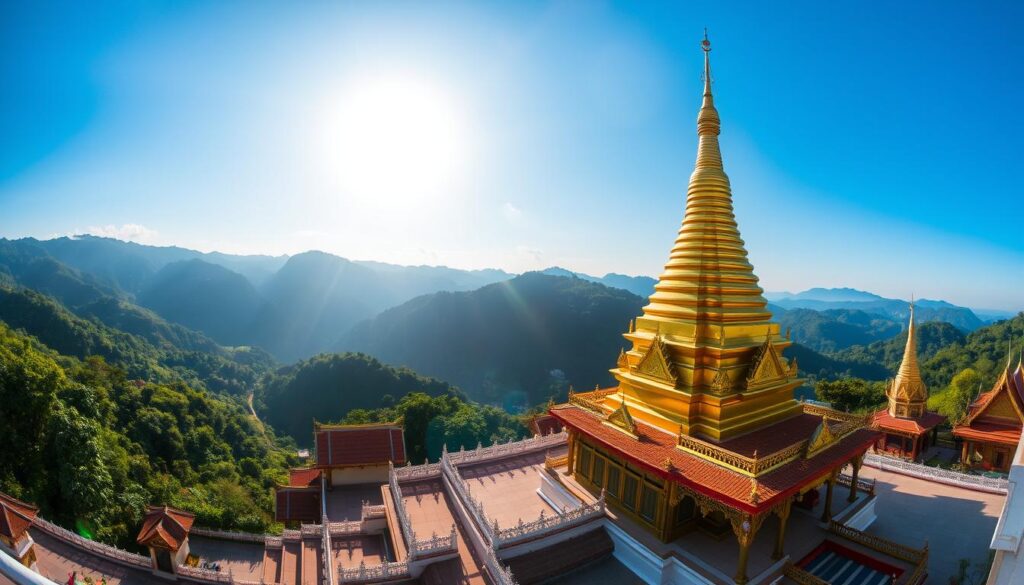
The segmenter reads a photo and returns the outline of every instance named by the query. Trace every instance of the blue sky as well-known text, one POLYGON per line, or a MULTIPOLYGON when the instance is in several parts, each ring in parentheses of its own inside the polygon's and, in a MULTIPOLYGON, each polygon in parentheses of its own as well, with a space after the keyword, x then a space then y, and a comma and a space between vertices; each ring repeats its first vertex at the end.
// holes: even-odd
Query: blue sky
POLYGON ((978 308, 1024 309, 1024 208, 1020 177, 1023 155, 1024 11, 1019 3, 786 3, 626 3, 524 2, 499 3, 351 2, 318 3, 250 2, 2 3, 0 10, 0 237, 49 236, 93 232, 150 243, 229 252, 281 254, 319 248, 351 258, 519 271, 557 265, 591 273, 658 274, 677 231, 695 151, 703 26, 710 29, 715 98, 724 124, 721 140, 740 226, 762 285, 772 291, 846 285, 896 297, 940 298, 978 308))

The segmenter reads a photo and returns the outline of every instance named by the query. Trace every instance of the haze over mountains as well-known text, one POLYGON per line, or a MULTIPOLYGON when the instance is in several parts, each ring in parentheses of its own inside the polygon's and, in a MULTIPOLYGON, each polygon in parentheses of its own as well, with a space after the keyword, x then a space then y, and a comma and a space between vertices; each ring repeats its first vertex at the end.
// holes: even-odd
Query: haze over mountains
MULTIPOLYGON (((29 289, 47 296, 29 298, 15 288, 4 291, 11 325, 32 330, 34 324, 14 314, 16 307, 54 306, 28 314, 60 313, 59 322, 72 322, 76 328, 100 327, 99 339, 124 331, 155 347, 135 352, 153 356, 160 367, 173 368, 203 352, 208 386, 234 389, 254 380, 252 375, 232 372, 252 359, 290 363, 322 352, 359 351, 456 385, 472 398, 516 410, 564 395, 570 383, 582 389, 612 382, 608 370, 614 364, 628 321, 639 313, 656 281, 651 277, 610 274, 598 277, 558 268, 517 276, 498 270, 466 270, 353 261, 319 251, 286 257, 241 256, 148 246, 83 235, 77 238, 0 240, 0 284, 29 289), (240 352, 232 347, 256 347, 255 353, 240 352), (173 351, 192 352, 187 359, 173 351)), ((889 376, 902 345, 909 303, 852 289, 813 289, 799 293, 767 293, 771 310, 797 343, 790 351, 811 378, 851 374, 875 380, 889 376)), ((985 325, 971 310, 941 301, 920 300, 916 303, 923 360, 943 347, 967 343, 968 335, 985 325)), ((61 350, 84 356, 87 349, 70 347, 61 350)), ((148 372, 146 359, 138 358, 138 372, 148 372)))

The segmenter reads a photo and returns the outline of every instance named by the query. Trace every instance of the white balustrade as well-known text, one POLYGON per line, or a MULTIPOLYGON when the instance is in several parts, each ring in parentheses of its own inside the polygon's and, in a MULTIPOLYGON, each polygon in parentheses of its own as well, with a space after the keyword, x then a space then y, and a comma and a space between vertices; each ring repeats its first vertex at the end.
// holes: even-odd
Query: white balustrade
POLYGON ((421 541, 417 539, 414 532, 412 549, 416 553, 409 556, 416 558, 442 554, 457 551, 457 543, 456 528, 453 524, 449 535, 443 536, 432 534, 431 540, 421 541))
POLYGON ((193 526, 190 531, 190 535, 194 535, 225 540, 259 543, 264 543, 267 537, 272 537, 272 535, 210 529, 201 527, 193 526))
POLYGON ((569 529, 603 517, 605 513, 605 498, 603 493, 595 503, 561 511, 549 515, 542 511, 537 519, 527 522, 520 520, 517 525, 502 529, 496 519, 488 519, 483 504, 472 496, 470 489, 446 453, 442 458, 442 471, 456 491, 455 496, 464 503, 492 549, 513 545, 520 541, 538 538, 569 529))
POLYGON ((33 522, 32 526, 57 539, 89 552, 93 553, 122 564, 147 569, 153 567, 150 557, 136 554, 108 545, 90 540, 52 523, 42 518, 37 517, 33 522))
POLYGON ((340 522, 328 522, 328 531, 332 537, 337 536, 342 536, 346 535, 359 534, 363 532, 362 521, 344 521, 340 522))
POLYGON ((382 505, 371 505, 367 502, 364 502, 361 510, 361 517, 364 521, 368 519, 382 518, 386 516, 386 506, 382 505))
POLYGON ((968 474, 920 464, 872 453, 867 453, 864 459, 864 464, 886 471, 893 471, 927 480, 959 486, 964 488, 1006 494, 1008 489, 1009 482, 1005 479, 988 477, 980 475, 968 474))
POLYGON ((447 456, 454 464, 459 465, 532 452, 537 450, 553 448, 565 444, 568 436, 566 431, 542 436, 536 436, 516 442, 510 441, 506 443, 496 443, 488 447, 483 447, 479 442, 476 449, 467 451, 463 449, 457 452, 447 452, 447 456))
POLYGON ((397 479, 401 481, 407 481, 435 477, 440 474, 440 463, 427 463, 419 465, 409 465, 402 467, 398 467, 394 468, 397 479))
POLYGON ((349 568, 339 567, 338 574, 340 583, 362 583, 379 581, 389 579, 407 578, 411 576, 407 562, 386 562, 376 565, 366 566, 363 560, 358 567, 349 568))
POLYGON ((518 585, 516 580, 510 569, 506 566, 501 564, 493 549, 488 550, 484 561, 487 571, 495 585, 518 585))
POLYGON ((187 577, 190 579, 210 583, 235 583, 232 575, 202 568, 185 565, 179 565, 176 569, 176 574, 187 577))

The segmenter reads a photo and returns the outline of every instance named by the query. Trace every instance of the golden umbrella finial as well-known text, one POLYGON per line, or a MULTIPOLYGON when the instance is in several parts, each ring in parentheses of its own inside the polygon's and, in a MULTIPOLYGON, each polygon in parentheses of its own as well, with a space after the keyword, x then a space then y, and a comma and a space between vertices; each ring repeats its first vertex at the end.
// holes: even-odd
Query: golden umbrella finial
POLYGON ((708 38, 708 31, 707 27, 704 27, 704 38, 701 43, 702 49, 706 52, 710 52, 711 48, 711 44, 708 38))

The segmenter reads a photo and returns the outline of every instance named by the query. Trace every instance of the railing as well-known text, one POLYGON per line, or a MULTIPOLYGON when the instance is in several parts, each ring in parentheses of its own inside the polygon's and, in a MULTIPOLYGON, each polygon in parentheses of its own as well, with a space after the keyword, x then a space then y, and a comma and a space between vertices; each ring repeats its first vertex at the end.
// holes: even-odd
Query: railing
POLYGON ((831 520, 827 528, 831 533, 876 551, 910 563, 916 564, 927 561, 928 555, 927 543, 923 549, 916 549, 875 535, 869 534, 831 520))
POLYGON ((785 566, 784 575, 791 580, 801 585, 829 585, 828 581, 823 580, 816 576, 790 563, 785 566))
POLYGON ((858 414, 839 411, 832 408, 825 403, 814 401, 805 401, 803 404, 803 412, 805 413, 823 417, 826 416, 830 419, 841 421, 859 421, 866 420, 866 416, 858 414))
POLYGON ((430 464, 430 463, 413 466, 410 461, 405 467, 395 467, 395 473, 399 481, 407 481, 435 477, 440 474, 440 464, 436 463, 430 464))
POLYGON ((135 567, 149 569, 153 566, 150 557, 136 554, 105 544, 86 539, 68 530, 49 522, 38 516, 34 521, 32 526, 39 529, 53 537, 89 552, 95 553, 116 562, 135 567))
POLYGON ((556 457, 546 456, 545 459, 545 467, 548 469, 556 469, 560 467, 568 465, 568 454, 556 457))
POLYGON ((265 548, 282 548, 283 544, 283 538, 276 536, 268 536, 265 540, 265 548))
POLYGON ((362 521, 342 521, 340 522, 329 522, 327 525, 330 536, 341 536, 345 535, 358 534, 362 532, 362 521))
POLYGON ((747 457, 728 450, 688 435, 680 434, 677 447, 710 458, 725 464, 749 475, 756 475, 767 471, 782 464, 800 457, 806 448, 808 441, 804 440, 762 457, 747 457))
POLYGON ((935 467, 928 466, 872 453, 867 453, 864 460, 864 464, 886 471, 892 471, 926 480, 944 483, 970 489, 1006 494, 1008 489, 1009 482, 1005 479, 987 477, 979 475, 967 474, 935 467))
POLYGON ((398 484, 396 470, 393 465, 389 463, 389 486, 403 536, 411 558, 413 551, 412 547, 413 537, 410 520, 406 511, 402 495, 401 490, 398 484))
POLYGON ((470 489, 448 457, 442 457, 442 470, 449 482, 455 489, 455 496, 465 504, 476 524, 492 549, 509 546, 525 540, 531 540, 587 523, 603 516, 605 512, 604 492, 597 502, 550 515, 542 511, 538 519, 528 522, 519 521, 517 525, 504 529, 500 528, 496 519, 488 519, 482 504, 472 496, 470 489))
POLYGON ((389 486, 408 551, 409 559, 457 551, 456 529, 453 524, 450 535, 442 536, 432 535, 430 540, 422 541, 418 540, 407 513, 397 477, 396 470, 392 465, 389 469, 389 486))
POLYGON ((265 543, 267 537, 272 535, 210 529, 193 526, 190 531, 190 534, 200 536, 225 540, 258 543, 265 543))
POLYGON ((453 524, 449 535, 444 536, 432 535, 430 540, 422 541, 418 540, 414 531, 412 544, 410 547, 410 557, 417 558, 442 554, 457 551, 457 543, 456 528, 453 524), (413 550, 416 554, 411 554, 413 550))
POLYGON ((568 437, 567 432, 563 431, 559 433, 554 433, 543 436, 538 436, 514 442, 510 440, 506 443, 496 443, 488 447, 484 447, 478 443, 476 449, 470 450, 461 449, 457 452, 449 452, 444 448, 442 458, 447 458, 451 463, 459 465, 536 451, 559 446, 566 443, 568 437))
MULTIPOLYGON (((871 495, 875 495, 875 488, 876 480, 868 481, 862 478, 858 477, 857 486, 858 491, 871 495)), ((837 484, 847 487, 850 487, 852 483, 852 476, 845 474, 840 474, 837 479, 837 484)))
POLYGON ((322 532, 323 524, 300 524, 300 537, 318 536, 322 536, 322 532))
POLYGON ((492 581, 496 585, 518 585, 516 580, 510 569, 506 566, 501 564, 493 549, 489 549, 484 560, 485 567, 492 581))
POLYGON ((371 505, 367 502, 364 502, 361 511, 361 518, 364 520, 378 518, 382 518, 386 516, 386 505, 371 505))
POLYGON ((322 525, 328 527, 327 531, 322 529, 321 555, 321 563, 323 575, 325 575, 324 581, 324 585, 334 585, 334 574, 331 560, 332 558, 331 529, 325 512, 322 517, 322 525))
POLYGON ((301 530, 284 529, 282 532, 281 538, 285 541, 297 541, 301 540, 302 536, 301 530))
POLYGON ((384 562, 380 564, 367 567, 363 560, 358 567, 349 568, 339 567, 338 571, 339 581, 343 583, 366 583, 391 579, 410 578, 410 573, 407 562, 384 562))
POLYGON ((232 575, 228 573, 222 573, 217 571, 184 565, 178 565, 176 569, 176 574, 180 576, 184 576, 194 580, 216 583, 235 583, 232 575))

